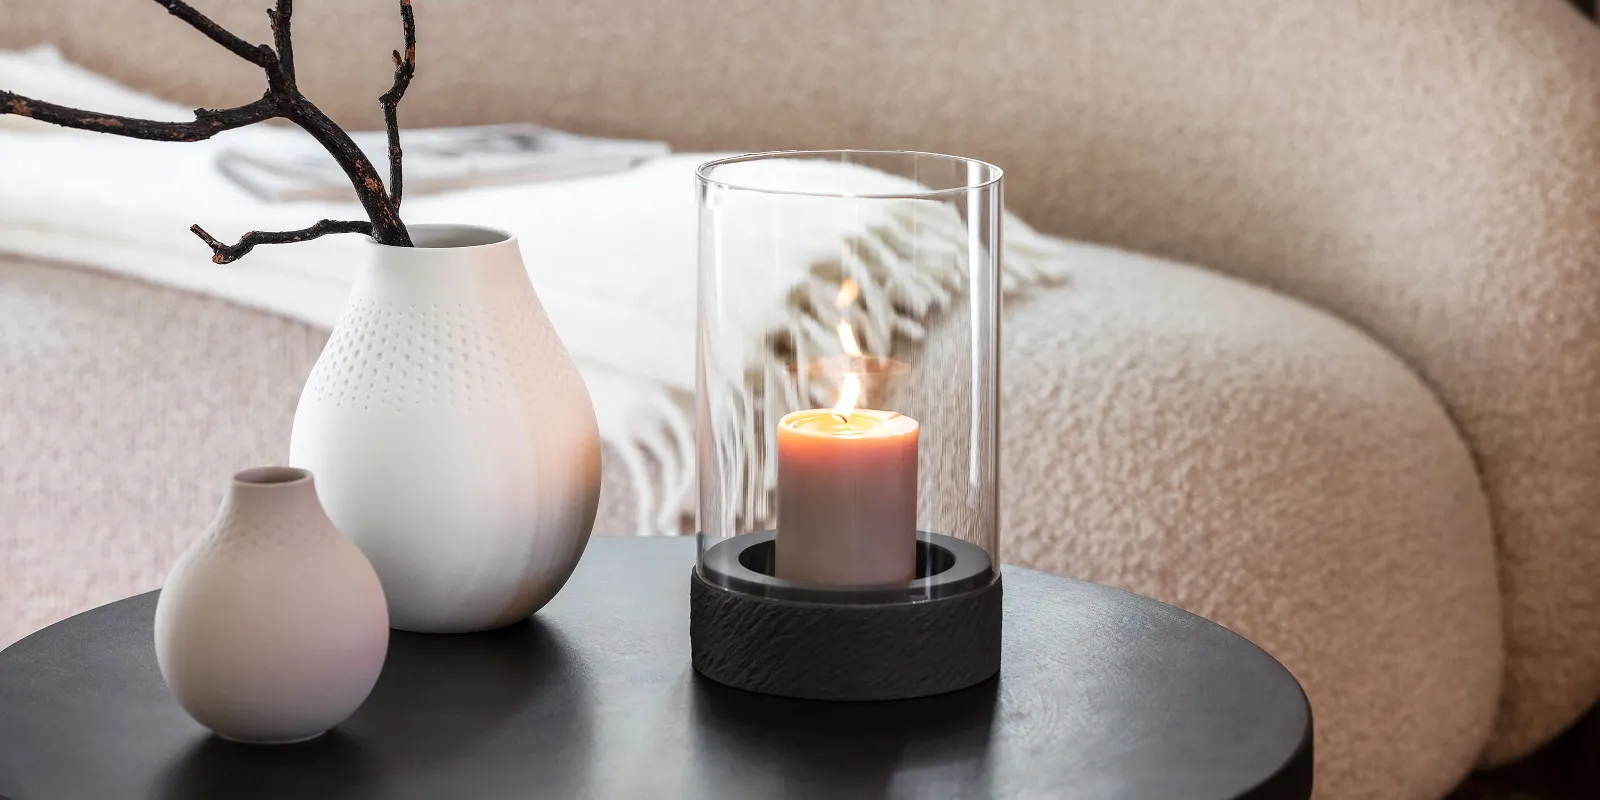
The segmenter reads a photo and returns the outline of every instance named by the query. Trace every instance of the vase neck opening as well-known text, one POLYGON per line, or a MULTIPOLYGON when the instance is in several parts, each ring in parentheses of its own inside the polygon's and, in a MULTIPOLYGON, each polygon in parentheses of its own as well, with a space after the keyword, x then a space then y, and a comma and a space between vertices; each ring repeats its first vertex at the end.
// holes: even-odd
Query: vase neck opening
POLYGON ((238 513, 284 515, 320 515, 321 509, 315 500, 316 496, 312 473, 304 469, 285 466, 266 466, 243 470, 235 474, 224 504, 238 513))
POLYGON ((268 466, 249 469, 236 473, 234 480, 236 484, 251 487, 277 486, 310 480, 312 474, 304 469, 282 466, 268 466))
POLYGON ((406 248, 379 244, 369 239, 376 247, 406 250, 457 250, 502 245, 515 241, 512 233, 499 229, 483 226, 456 224, 423 223, 407 226, 413 246, 406 248))

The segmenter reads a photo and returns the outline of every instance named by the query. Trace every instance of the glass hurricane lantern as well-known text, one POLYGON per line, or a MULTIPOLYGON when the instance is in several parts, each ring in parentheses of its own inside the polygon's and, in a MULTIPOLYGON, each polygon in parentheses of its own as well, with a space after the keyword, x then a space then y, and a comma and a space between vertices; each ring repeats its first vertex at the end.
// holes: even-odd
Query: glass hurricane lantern
POLYGON ((698 473, 699 558, 691 580, 691 638, 695 669, 717 682, 763 693, 826 700, 884 700, 929 695, 963 688, 992 677, 999 669, 1001 612, 998 554, 998 458, 1001 171, 990 164, 952 156, 900 151, 769 152, 714 161, 699 168, 698 473))

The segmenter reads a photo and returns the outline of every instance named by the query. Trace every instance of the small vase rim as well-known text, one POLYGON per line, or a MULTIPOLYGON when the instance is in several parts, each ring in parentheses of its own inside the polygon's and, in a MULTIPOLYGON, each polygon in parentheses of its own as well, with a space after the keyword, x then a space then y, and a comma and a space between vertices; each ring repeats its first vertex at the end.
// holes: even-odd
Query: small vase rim
POLYGON ((278 465, 271 465, 248 468, 235 473, 233 479, 234 485, 253 487, 284 487, 297 485, 311 481, 312 475, 310 471, 301 468, 278 465))
POLYGON ((516 244, 517 238, 515 234, 507 230, 490 226, 456 223, 418 223, 406 225, 414 243, 410 247, 380 243, 370 237, 365 240, 372 246, 388 250, 406 251, 427 250, 449 250, 454 251, 501 247, 516 244))

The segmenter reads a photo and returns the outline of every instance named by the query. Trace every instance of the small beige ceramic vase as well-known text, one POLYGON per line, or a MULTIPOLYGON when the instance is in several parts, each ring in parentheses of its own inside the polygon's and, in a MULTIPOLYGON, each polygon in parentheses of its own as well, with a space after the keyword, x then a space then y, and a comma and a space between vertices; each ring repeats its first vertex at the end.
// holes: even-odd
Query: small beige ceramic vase
POLYGON ((247 743, 287 743, 313 738, 347 719, 367 697, 376 682, 386 654, 389 633, 387 607, 378 576, 358 548, 341 535, 325 514, 308 471, 285 467, 263 467, 237 473, 210 528, 177 560, 158 599, 154 628, 157 659, 164 679, 178 703, 196 720, 224 738, 247 743))

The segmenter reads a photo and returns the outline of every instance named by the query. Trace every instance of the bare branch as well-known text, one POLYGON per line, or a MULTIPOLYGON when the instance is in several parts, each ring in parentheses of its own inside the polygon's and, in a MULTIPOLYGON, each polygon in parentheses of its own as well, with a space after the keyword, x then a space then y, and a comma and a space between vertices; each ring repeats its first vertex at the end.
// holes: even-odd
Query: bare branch
POLYGON ((155 0, 171 13, 235 54, 264 69, 269 89, 260 100, 230 109, 196 109, 193 122, 157 121, 95 112, 50 103, 0 90, 0 115, 19 115, 66 127, 154 141, 187 142, 205 140, 221 132, 274 118, 284 118, 306 131, 329 152, 349 178, 370 221, 322 221, 304 230, 283 232, 248 232, 232 245, 221 243, 197 225, 190 229, 212 249, 216 264, 231 263, 261 244, 300 242, 334 233, 366 233, 382 245, 411 246, 410 236, 398 213, 401 194, 401 154, 398 135, 397 107, 415 71, 415 26, 410 0, 400 0, 405 53, 395 52, 396 69, 394 86, 381 98, 388 130, 393 194, 389 192, 372 161, 357 147, 351 137, 295 87, 295 68, 291 34, 292 0, 278 0, 269 12, 275 47, 254 45, 225 30, 182 0, 155 0))
POLYGON ((290 101, 290 106, 284 116, 306 131, 330 153, 350 180, 360 202, 368 214, 373 226, 373 238, 381 244, 410 247, 412 243, 395 205, 389 198, 383 181, 373 164, 345 131, 315 105, 298 97, 290 101))
POLYGON ((403 192, 402 150, 400 143, 398 116, 398 105, 403 97, 415 73, 415 56, 416 44, 414 15, 410 0, 399 0, 403 32, 404 54, 397 50, 392 53, 395 66, 394 81, 391 90, 380 97, 387 133, 390 167, 390 201, 397 210, 401 204, 403 192))
POLYGON ((196 120, 189 122, 158 121, 100 113, 41 101, 0 90, 0 115, 11 114, 65 127, 153 141, 188 142, 205 140, 223 131, 241 127, 281 116, 277 103, 269 96, 240 107, 217 110, 203 108, 195 110, 196 120))
POLYGON ((370 221, 340 221, 324 219, 307 228, 294 231, 276 232, 250 231, 242 235, 237 243, 229 246, 213 237, 197 224, 189 229, 207 244, 214 253, 212 260, 218 264, 228 264, 248 254, 256 245, 293 243, 306 241, 330 234, 347 233, 363 233, 371 235, 374 228, 370 221))
POLYGON ((154 0, 159 4, 166 8, 169 13, 186 22, 215 42, 244 59, 261 67, 271 73, 277 69, 277 60, 271 49, 263 45, 252 44, 228 31, 192 7, 182 0, 154 0))
POLYGON ((293 88, 296 82, 295 67, 291 34, 292 0, 277 0, 276 8, 268 11, 280 75, 285 88, 293 88))

